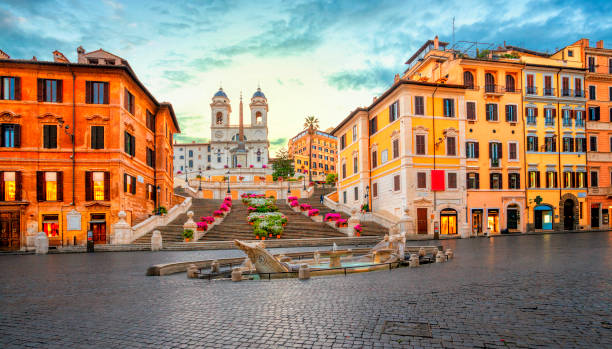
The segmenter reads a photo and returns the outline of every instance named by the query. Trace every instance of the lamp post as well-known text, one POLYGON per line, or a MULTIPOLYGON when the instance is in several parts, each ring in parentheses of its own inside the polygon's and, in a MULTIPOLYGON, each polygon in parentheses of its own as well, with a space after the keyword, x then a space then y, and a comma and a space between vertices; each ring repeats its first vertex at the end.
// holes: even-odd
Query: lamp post
POLYGON ((368 211, 371 211, 369 203, 369 189, 370 189, 369 185, 366 185, 365 192, 364 196, 365 202, 368 206, 368 211))
POLYGON ((291 194, 290 187, 290 181, 287 181, 288 186, 287 191, 287 200, 288 198, 291 194))
POLYGON ((230 173, 229 168, 227 172, 226 171, 227 177, 227 194, 231 194, 230 187, 230 173))
POLYGON ((202 180, 202 168, 200 165, 199 170, 199 174, 200 176, 199 180, 199 184, 198 191, 201 192, 202 190, 201 182, 202 180))
POLYGON ((156 193, 157 193, 156 197, 157 205, 157 213, 159 216, 160 212, 160 201, 161 203, 160 197, 161 189, 159 185, 156 188, 156 193))
POLYGON ((306 187, 305 182, 306 180, 305 173, 303 173, 304 166, 302 166, 303 180, 303 190, 306 191, 306 187))

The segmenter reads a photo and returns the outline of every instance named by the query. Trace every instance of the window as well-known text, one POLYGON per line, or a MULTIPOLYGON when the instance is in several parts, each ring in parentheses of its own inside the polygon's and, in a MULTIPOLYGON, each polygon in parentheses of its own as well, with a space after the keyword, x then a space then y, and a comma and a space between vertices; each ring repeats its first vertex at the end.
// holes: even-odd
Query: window
POLYGON ((346 165, 344 162, 342 165, 342 178, 346 178, 346 165))
POLYGON ((508 122, 512 122, 516 123, 517 121, 517 106, 515 105, 506 105, 505 107, 506 117, 506 121, 508 122))
POLYGON ((572 110, 564 109, 562 112, 563 126, 566 127, 571 127, 572 125, 572 120, 571 115, 573 111, 572 110))
POLYGON ((136 192, 136 177, 129 175, 126 173, 124 173, 124 192, 129 192, 127 193, 135 194, 136 192))
POLYGON ((466 142, 466 157, 469 158, 473 159, 478 158, 478 142, 466 142))
POLYGON ((582 80, 579 78, 575 78, 575 86, 574 84, 575 92, 575 97, 584 97, 584 92, 582 89, 582 80))
POLYGON ((372 167, 375 168, 377 167, 377 151, 373 151, 372 154, 372 167))
POLYGON ((38 79, 38 102, 48 102, 61 103, 63 98, 62 80, 46 79, 38 79))
POLYGON ((581 188, 585 188, 587 187, 586 182, 586 173, 585 171, 581 171, 576 173, 576 178, 577 176, 576 183, 576 187, 581 188))
POLYGON ((456 138, 454 137, 447 137, 446 144, 447 156, 456 156, 457 151, 456 150, 456 138))
POLYGON ((610 58, 608 64, 609 70, 609 74, 612 74, 612 58, 610 58))
POLYGON ((191 157, 193 157, 193 150, 189 150, 188 152, 188 156, 191 157))
POLYGON ((0 124, 0 147, 11 148, 19 148, 20 146, 21 130, 21 126, 18 124, 10 124, 0 124))
POLYGON ((556 113, 556 109, 549 108, 545 108, 544 110, 545 116, 545 126, 554 126, 555 124, 556 113))
POLYGON ((388 160, 388 150, 386 149, 381 152, 381 164, 383 164, 387 162, 388 160))
POLYGON ((538 151, 538 137, 536 136, 527 136, 527 151, 531 151, 536 152, 538 151))
POLYGON ((454 104, 454 100, 449 98, 444 98, 443 101, 444 116, 447 117, 454 117, 455 115, 454 104))
POLYGON ((595 72, 595 57, 588 57, 588 71, 591 72, 595 72))
POLYGON ((610 137, 609 140, 610 148, 610 152, 612 152, 612 137, 610 137))
POLYGON ((574 151, 579 152, 586 152, 587 146, 586 138, 576 138, 576 145, 575 143, 576 150, 574 151))
POLYGON ((448 172, 447 175, 447 188, 450 189, 456 189, 457 187, 457 173, 453 172, 448 172))
POLYGON ((466 102, 466 116, 467 120, 476 120, 476 103, 474 102, 466 102))
POLYGON ((91 149, 104 149, 104 126, 91 126, 91 149))
POLYGON ((590 187, 598 187, 598 172, 596 171, 591 171, 590 174, 590 187))
POLYGON ((509 92, 515 92, 515 80, 513 76, 511 75, 506 75, 506 91, 509 92))
MULTIPOLYGON (((612 101, 612 87, 609 87, 609 100, 612 101)), ((612 119, 610 119, 611 120, 612 122, 612 119)))
POLYGON ((135 137, 126 131, 124 133, 124 148, 126 153, 132 156, 135 156, 135 137))
POLYGON ((400 189, 400 175, 395 175, 393 178, 393 190, 395 191, 399 191, 400 189))
POLYGON ((509 142, 509 147, 508 160, 518 160, 518 153, 517 149, 518 145, 516 142, 509 142))
POLYGON ((0 77, 0 100, 21 100, 21 81, 19 77, 0 77))
POLYGON ((110 200, 110 172, 91 172, 87 171, 89 172, 85 172, 85 187, 86 201, 106 201, 110 200))
POLYGON ((567 51, 568 57, 573 57, 573 50, 569 50, 567 51))
POLYGON ((416 135, 415 140, 416 138, 416 154, 420 155, 424 155, 426 154, 425 135, 416 135))
POLYGON ((486 105, 486 120, 489 121, 498 121, 498 109, 497 104, 489 103, 487 104, 486 105))
POLYGON ((215 123, 218 125, 223 124, 223 116, 222 112, 217 112, 215 120, 215 123))
POLYGON ((547 136, 543 139, 545 139, 545 151, 548 152, 556 152, 556 137, 554 136, 547 136))
POLYGON ((154 132, 155 132, 155 115, 153 114, 148 110, 146 110, 146 125, 148 129, 154 132))
POLYGON ((557 173, 554 171, 550 171, 550 170, 546 172, 546 188, 556 188, 557 186, 557 173))
POLYGON ((490 176, 490 189, 502 189, 502 174, 498 173, 491 173, 490 176))
POLYGON ((414 105, 415 110, 414 111, 415 115, 424 115, 424 97, 422 96, 415 96, 415 107, 414 105))
POLYGON ((124 91, 124 108, 129 112, 134 115, 135 113, 135 97, 129 92, 127 88, 125 88, 124 91))
POLYGON ((358 158, 356 155, 353 159, 353 172, 355 175, 358 171, 358 158))
POLYGON ((357 139, 357 125, 353 125, 352 132, 352 140, 354 143, 357 139))
POLYGON ((389 108, 389 123, 391 123, 397 120, 399 115, 399 101, 396 101, 390 105, 389 108))
POLYGON ((63 201, 63 172, 51 172, 37 171, 37 201, 63 201))
POLYGON ((531 124, 534 125, 536 124, 537 108, 536 108, 529 107, 525 108, 525 113, 527 117, 526 120, 527 124, 531 124))
POLYGON ((147 188, 146 197, 147 200, 155 201, 156 198, 155 197, 156 195, 155 186, 151 184, 147 184, 147 188))
POLYGON ((467 189, 479 189, 479 173, 476 173, 472 172, 467 174, 467 189))
POLYGON ((511 189, 520 189, 520 174, 518 173, 509 173, 508 176, 508 188, 511 189))
POLYGON ((569 87, 569 78, 567 77, 563 77, 562 80, 562 91, 561 95, 564 96, 569 96, 571 95, 569 87))
POLYGON ((343 193, 343 203, 346 204, 347 202, 347 194, 345 190, 343 193))
POLYGON ((540 175, 539 171, 529 171, 528 174, 528 187, 531 188, 539 188, 540 186, 540 175))
POLYGON ((378 195, 378 186, 376 182, 372 184, 372 193, 373 197, 377 197, 378 195))
POLYGON ((57 148, 57 126, 55 125, 43 125, 43 147, 46 149, 53 149, 57 148))
POLYGON ((544 95, 547 96, 553 96, 554 94, 554 90, 552 87, 552 76, 544 76, 544 95))
POLYGON ((589 107, 588 111, 588 115, 589 121, 599 121, 600 119, 600 107, 598 106, 590 107, 589 107))
POLYGON ((535 79, 533 74, 528 74, 527 76, 527 80, 526 93, 529 94, 536 94, 537 92, 537 90, 534 83, 535 79))
POLYGON ((342 135, 340 138, 340 148, 341 150, 345 148, 346 144, 346 135, 342 135))
POLYGON ((58 215, 43 215, 42 218, 42 226, 43 230, 47 236, 48 237, 55 237, 55 238, 59 237, 59 220, 58 215))
POLYGON ((0 201, 22 201, 22 172, 0 172, 0 201))
POLYGON ((574 141, 572 137, 563 137, 563 148, 562 146, 563 152, 573 152, 574 150, 574 141))
POLYGON ((85 102, 88 104, 109 104, 109 82, 86 81, 86 98, 85 102))
POLYGON ((154 168, 155 166, 155 152, 153 149, 147 148, 147 155, 146 162, 147 160, 147 165, 154 168))
POLYGON ((426 184, 426 173, 424 172, 417 172, 417 188, 420 189, 426 189, 427 185, 426 184))
POLYGON ((575 175, 574 173, 569 171, 565 171, 563 174, 563 187, 566 188, 570 188, 574 186, 575 184, 575 175))
POLYGON ((393 155, 392 153, 393 159, 400 157, 399 156, 399 139, 394 139, 392 142, 392 143, 393 155))
POLYGON ((592 100, 596 100, 596 87, 592 85, 590 85, 589 88, 589 99, 592 100))
POLYGON ((597 150, 597 136, 593 135, 592 134, 589 138, 590 145, 589 149, 590 147, 589 151, 596 152, 597 150))
POLYGON ((463 75, 464 79, 464 86, 468 89, 474 89, 474 79, 473 74, 469 71, 465 71, 463 75))
POLYGON ((359 194, 358 187, 354 187, 354 199, 355 201, 359 200, 359 194))
POLYGON ((372 135, 376 133, 377 131, 377 118, 376 116, 370 120, 369 123, 369 134, 372 135))
POLYGON ((575 124, 576 127, 583 127, 585 126, 584 115, 583 111, 576 110, 574 111, 576 119, 575 124))
POLYGON ((500 167, 500 160, 502 157, 502 144, 498 142, 490 142, 489 145, 489 155, 490 163, 491 167, 500 167))
POLYGON ((495 81, 494 76, 490 73, 486 73, 485 76, 485 92, 495 92, 495 81))

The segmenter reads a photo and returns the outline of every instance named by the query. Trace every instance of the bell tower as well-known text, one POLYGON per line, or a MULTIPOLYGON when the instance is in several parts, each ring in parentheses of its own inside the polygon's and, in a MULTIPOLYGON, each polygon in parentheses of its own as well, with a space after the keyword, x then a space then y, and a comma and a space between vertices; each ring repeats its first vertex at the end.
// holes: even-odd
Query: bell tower
POLYGON ((219 89, 214 95, 212 99, 211 108, 211 128, 220 127, 225 127, 229 126, 230 122, 229 117, 230 117, 231 109, 230 101, 223 89, 219 87, 219 89))
POLYGON ((252 96, 250 105, 251 113, 251 127, 267 127, 267 117, 268 107, 267 100, 264 94, 259 87, 258 87, 256 92, 252 96))

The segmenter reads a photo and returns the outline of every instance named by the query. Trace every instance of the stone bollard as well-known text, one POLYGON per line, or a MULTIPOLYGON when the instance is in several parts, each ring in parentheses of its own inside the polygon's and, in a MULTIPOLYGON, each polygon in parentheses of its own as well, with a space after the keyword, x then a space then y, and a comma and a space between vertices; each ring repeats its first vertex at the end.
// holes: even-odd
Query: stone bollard
POLYGON ((409 267, 418 267, 419 265, 419 256, 416 254, 411 254, 409 261, 409 267))
POLYGON ((442 251, 438 251, 438 253, 436 255, 436 263, 441 263, 445 262, 446 258, 446 257, 442 251))
POLYGON ((319 263, 320 265, 320 253, 319 251, 315 251, 313 255, 314 263, 318 265, 319 263))
POLYGON ((419 257, 424 257, 426 254, 425 248, 423 247, 421 247, 418 252, 419 257))
POLYGON ((214 274, 218 274, 220 270, 219 262, 217 260, 213 260, 211 264, 211 273, 214 274))
POLYGON ((162 248, 162 236, 160 231, 159 230, 155 230, 152 235, 151 238, 151 251, 160 251, 162 248))
POLYGON ((452 259, 454 255, 453 251, 450 248, 445 251, 445 256, 446 254, 447 259, 452 259))
POLYGON ((310 278, 310 269, 308 265, 306 264, 302 264, 299 269, 298 272, 298 279, 301 280, 306 280, 310 278))
POLYGON ((237 268, 236 268, 232 270, 231 276, 231 280, 234 282, 238 282, 242 281, 242 272, 237 268))
POLYGON ((49 245, 49 240, 45 232, 39 232, 36 237, 35 240, 35 248, 36 254, 46 254, 48 253, 49 245))
POLYGON ((190 264, 187 270, 187 278, 198 278, 198 275, 199 271, 196 265, 194 264, 190 264))

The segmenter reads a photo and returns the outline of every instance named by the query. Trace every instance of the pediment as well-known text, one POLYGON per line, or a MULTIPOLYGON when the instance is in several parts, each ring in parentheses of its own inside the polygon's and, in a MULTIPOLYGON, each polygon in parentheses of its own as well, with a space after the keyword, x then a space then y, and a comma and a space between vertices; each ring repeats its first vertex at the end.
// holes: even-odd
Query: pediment
POLYGON ((16 119, 22 118, 21 117, 21 115, 14 113, 10 111, 3 111, 1 112, 0 113, 0 121, 5 122, 10 122, 16 119))
POLYGON ((426 198, 422 197, 418 199, 415 199, 413 202, 413 204, 418 205, 427 205, 432 204, 432 201, 426 198))
POLYGON ((429 129, 421 125, 414 127, 413 131, 414 130, 416 132, 428 132, 429 130, 429 129))
POLYGON ((52 113, 44 113, 46 114, 39 115, 37 118, 42 122, 52 122, 56 123, 57 122, 62 123, 64 122, 63 117, 57 115, 52 113))
POLYGON ((94 114, 86 117, 86 120, 94 122, 108 122, 110 119, 110 117, 97 114, 94 114))

